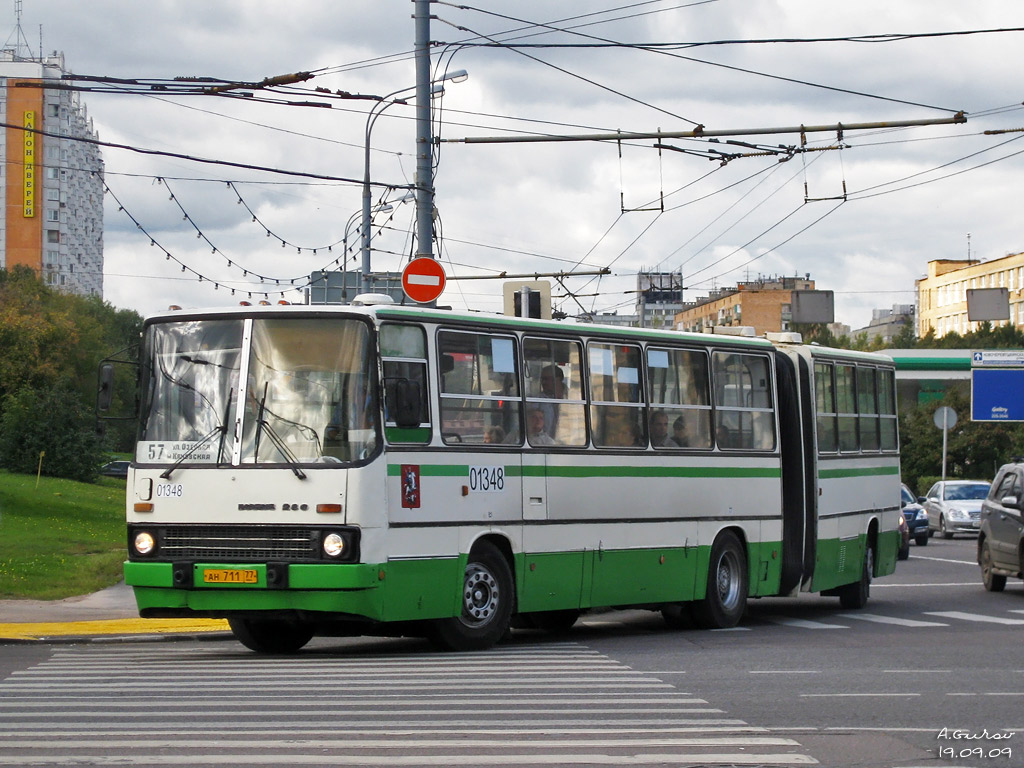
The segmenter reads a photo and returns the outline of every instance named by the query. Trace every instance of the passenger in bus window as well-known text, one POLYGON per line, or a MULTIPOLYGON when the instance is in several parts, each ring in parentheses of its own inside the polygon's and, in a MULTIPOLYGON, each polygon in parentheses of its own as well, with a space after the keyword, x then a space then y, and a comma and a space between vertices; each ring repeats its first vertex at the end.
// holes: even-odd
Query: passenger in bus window
POLYGON ((720 449, 725 448, 736 448, 732 431, 728 426, 723 423, 719 423, 716 433, 716 439, 717 445, 720 449))
POLYGON ((556 443, 547 430, 546 417, 544 412, 540 407, 527 409, 527 436, 529 443, 533 446, 550 446, 556 443))
POLYGON ((602 445, 614 447, 640 447, 646 444, 643 432, 636 420, 636 412, 640 409, 616 407, 607 407, 605 415, 605 439, 602 445))
POLYGON ((672 427, 673 431, 672 439, 677 446, 683 447, 687 445, 689 441, 688 441, 685 421, 681 415, 674 420, 672 427))
POLYGON ((680 446, 669 434, 669 421, 668 414, 663 410, 656 410, 651 412, 650 419, 650 437, 652 447, 659 448, 675 448, 680 446))
MULTIPOLYGON (((565 398, 566 392, 564 377, 564 373, 561 368, 553 363, 542 368, 540 377, 541 387, 540 397, 560 400, 565 398)), ((559 415, 559 405, 555 403, 541 403, 536 406, 544 412, 545 422, 545 432, 553 438, 557 430, 559 415)))
POLYGON ((497 444, 505 442, 505 431, 499 426, 492 426, 486 430, 484 437, 484 442, 488 444, 497 444))
MULTIPOLYGON (((527 437, 529 445, 533 447, 556 445, 555 440, 547 433, 544 410, 533 404, 528 407, 526 416, 527 430, 527 437)), ((509 444, 520 444, 520 438, 518 429, 510 433, 505 442, 509 444)))

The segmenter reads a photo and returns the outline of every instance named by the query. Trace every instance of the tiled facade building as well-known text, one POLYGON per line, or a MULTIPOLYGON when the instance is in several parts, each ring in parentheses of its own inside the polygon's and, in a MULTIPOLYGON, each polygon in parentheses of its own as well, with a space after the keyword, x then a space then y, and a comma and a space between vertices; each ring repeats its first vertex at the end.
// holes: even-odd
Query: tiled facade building
POLYGON ((0 234, 0 269, 23 265, 32 268, 48 284, 66 292, 103 297, 103 163, 98 146, 75 138, 96 139, 97 135, 77 92, 41 87, 45 82, 57 80, 65 73, 63 54, 34 58, 18 49, 0 50, 0 118, 7 125, 0 134, 0 150, 3 154, 0 206, 4 213, 3 230, 0 234))

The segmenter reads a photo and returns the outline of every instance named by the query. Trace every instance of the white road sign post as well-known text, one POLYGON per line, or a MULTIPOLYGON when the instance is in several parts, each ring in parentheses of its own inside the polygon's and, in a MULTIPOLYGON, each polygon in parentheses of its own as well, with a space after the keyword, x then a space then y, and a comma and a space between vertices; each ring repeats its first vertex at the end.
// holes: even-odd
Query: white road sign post
POLYGON ((942 406, 935 410, 933 417, 933 421, 936 427, 943 430, 942 459, 942 480, 945 481, 946 477, 947 444, 948 440, 948 430, 956 425, 958 417, 954 409, 946 406, 942 406))

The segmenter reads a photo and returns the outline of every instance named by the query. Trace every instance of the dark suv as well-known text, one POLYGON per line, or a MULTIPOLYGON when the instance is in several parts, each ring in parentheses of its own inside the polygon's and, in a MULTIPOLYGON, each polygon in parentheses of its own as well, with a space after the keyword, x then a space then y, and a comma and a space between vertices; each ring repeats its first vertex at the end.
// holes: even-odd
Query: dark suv
POLYGON ((988 591, 1003 591, 1008 576, 1021 578, 1024 571, 1024 494, 1024 461, 1018 459, 1016 463, 1006 464, 1000 468, 982 505, 978 546, 978 562, 981 567, 984 586, 988 591))

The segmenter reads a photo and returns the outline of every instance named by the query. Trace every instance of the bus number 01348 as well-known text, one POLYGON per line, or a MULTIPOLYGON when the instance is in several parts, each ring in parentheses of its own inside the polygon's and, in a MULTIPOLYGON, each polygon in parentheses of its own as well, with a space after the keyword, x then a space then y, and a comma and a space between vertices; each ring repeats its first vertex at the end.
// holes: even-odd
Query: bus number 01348
POLYGON ((505 468, 501 466, 470 466, 469 471, 469 487, 471 492, 503 492, 505 483, 505 468))

